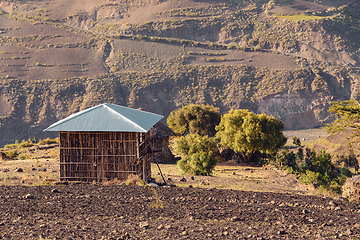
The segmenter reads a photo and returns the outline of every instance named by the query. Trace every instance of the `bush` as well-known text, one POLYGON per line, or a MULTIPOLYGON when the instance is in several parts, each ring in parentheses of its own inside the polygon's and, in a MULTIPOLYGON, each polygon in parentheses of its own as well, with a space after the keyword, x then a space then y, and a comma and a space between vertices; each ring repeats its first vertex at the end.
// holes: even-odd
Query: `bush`
POLYGON ((300 147, 301 146, 301 142, 300 139, 298 139, 295 135, 293 138, 293 144, 300 147))
POLYGON ((28 141, 23 140, 22 143, 21 142, 18 146, 18 148, 21 148, 30 147, 34 145, 30 140, 30 142, 28 141))
POLYGON ((15 144, 7 144, 3 147, 6 149, 11 148, 17 148, 19 144, 13 143, 15 144))
POLYGON ((211 174, 217 162, 216 158, 212 156, 212 152, 206 152, 200 151, 183 158, 177 162, 178 166, 179 166, 180 170, 186 173, 197 175, 203 175, 207 176, 211 174))
POLYGON ((211 175, 213 170, 216 165, 217 161, 213 154, 217 149, 216 144, 214 139, 207 136, 201 136, 197 134, 189 134, 184 137, 182 137, 174 142, 173 148, 175 152, 181 156, 181 160, 179 160, 177 164, 182 172, 185 173, 197 175, 211 175))
MULTIPOLYGON (((281 154, 276 155, 271 162, 271 164, 278 168, 285 169, 290 173, 298 175, 300 181, 306 184, 310 184, 315 183, 319 186, 319 189, 325 190, 329 190, 336 193, 341 193, 341 187, 345 182, 347 178, 353 176, 350 170, 344 167, 342 168, 338 168, 332 163, 330 154, 328 154, 324 151, 322 149, 318 155, 314 151, 306 147, 306 153, 304 158, 303 148, 298 148, 298 152, 291 152, 287 149, 283 150, 281 154)), ((340 161, 344 161, 345 157, 340 156, 340 161)))
POLYGON ((293 152, 289 152, 289 151, 286 147, 282 152, 281 154, 277 154, 274 159, 276 160, 272 162, 274 163, 272 164, 274 165, 278 168, 283 169, 285 168, 293 171, 297 171, 298 169, 297 162, 297 155, 293 152), (291 169, 291 170, 289 169, 290 167, 291 169))
POLYGON ((16 149, 8 151, 6 151, 4 152, 7 157, 11 159, 14 159, 19 155, 16 149))
POLYGON ((311 184, 318 181, 318 174, 312 171, 308 170, 304 173, 306 174, 302 174, 299 179, 302 182, 306 184, 311 184))
POLYGON ((39 140, 38 145, 45 145, 50 144, 59 143, 59 138, 52 139, 48 138, 47 138, 43 140, 39 140))

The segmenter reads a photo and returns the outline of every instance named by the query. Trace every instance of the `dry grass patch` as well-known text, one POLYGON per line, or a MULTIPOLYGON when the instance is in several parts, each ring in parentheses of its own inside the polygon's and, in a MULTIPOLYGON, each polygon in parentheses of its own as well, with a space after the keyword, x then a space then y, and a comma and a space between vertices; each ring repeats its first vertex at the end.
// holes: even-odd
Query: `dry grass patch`
POLYGON ((324 16, 317 16, 309 15, 299 14, 295 14, 293 15, 284 15, 276 16, 276 17, 284 19, 291 21, 302 21, 317 20, 327 18, 324 16))
POLYGON ((38 185, 49 179, 58 180, 59 178, 59 170, 60 168, 58 159, 27 159, 25 160, 8 160, 0 162, 0 185, 38 185), (17 169, 22 169, 23 172, 15 170, 17 169))
MULTIPOLYGON (((233 161, 229 161, 229 162, 218 164, 213 172, 212 176, 203 176, 181 175, 179 168, 176 164, 159 164, 162 172, 168 184, 174 184, 178 186, 186 187, 190 186, 204 188, 215 188, 234 189, 248 191, 271 192, 281 192, 307 194, 320 194, 320 192, 315 190, 312 186, 306 186, 296 179, 296 176, 280 170, 275 169, 270 166, 257 167, 251 166, 242 166, 233 161)), ((156 165, 152 163, 152 173, 157 182, 163 182, 159 171, 156 165)))

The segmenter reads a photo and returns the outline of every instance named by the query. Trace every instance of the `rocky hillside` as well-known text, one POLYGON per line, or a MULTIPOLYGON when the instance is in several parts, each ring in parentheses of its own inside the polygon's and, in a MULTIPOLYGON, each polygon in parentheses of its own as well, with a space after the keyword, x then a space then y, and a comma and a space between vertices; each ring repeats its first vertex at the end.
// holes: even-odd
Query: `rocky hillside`
POLYGON ((324 0, 320 1, 304 0, 226 0, 218 1, 196 0, 113 0, 96 1, 44 0, 40 1, 8 0, 0 3, 0 145, 34 136, 41 138, 48 136, 41 131, 52 123, 75 112, 104 102, 108 102, 147 110, 167 116, 173 109, 188 103, 208 103, 220 107, 222 114, 233 108, 248 108, 254 112, 271 114, 281 119, 289 130, 321 126, 334 119, 327 112, 328 105, 333 101, 359 97, 360 63, 360 4, 356 1, 324 0))

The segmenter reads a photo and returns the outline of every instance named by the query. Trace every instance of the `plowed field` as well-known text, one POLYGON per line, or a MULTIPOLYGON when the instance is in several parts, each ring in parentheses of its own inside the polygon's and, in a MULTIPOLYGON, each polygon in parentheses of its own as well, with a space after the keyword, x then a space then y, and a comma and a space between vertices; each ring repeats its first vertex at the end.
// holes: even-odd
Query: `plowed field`
POLYGON ((64 186, 0 186, 0 239, 335 239, 360 239, 360 205, 347 202, 340 198, 334 199, 327 197, 278 193, 255 192, 220 189, 206 189, 183 187, 153 187, 145 188, 140 186, 79 184, 64 186))

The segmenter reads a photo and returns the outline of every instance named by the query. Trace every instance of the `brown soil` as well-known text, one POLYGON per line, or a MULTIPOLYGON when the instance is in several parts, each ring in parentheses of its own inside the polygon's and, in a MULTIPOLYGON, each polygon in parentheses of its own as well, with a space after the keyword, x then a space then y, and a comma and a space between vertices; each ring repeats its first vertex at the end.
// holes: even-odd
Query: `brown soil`
POLYGON ((107 186, 88 184, 86 185, 25 187, 25 186, 0 187, 0 211, 2 216, 0 224, 0 238, 5 239, 251 239, 331 239, 335 238, 346 239, 356 239, 360 237, 359 222, 360 205, 334 199, 311 196, 271 193, 258 193, 242 191, 211 189, 168 187, 159 187, 150 189, 138 186, 114 185, 107 186))

